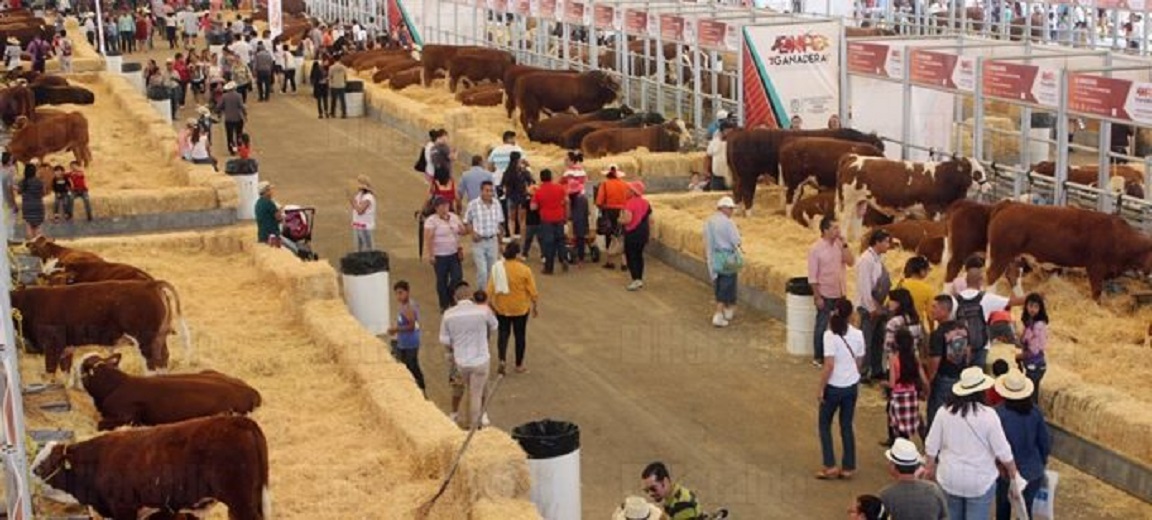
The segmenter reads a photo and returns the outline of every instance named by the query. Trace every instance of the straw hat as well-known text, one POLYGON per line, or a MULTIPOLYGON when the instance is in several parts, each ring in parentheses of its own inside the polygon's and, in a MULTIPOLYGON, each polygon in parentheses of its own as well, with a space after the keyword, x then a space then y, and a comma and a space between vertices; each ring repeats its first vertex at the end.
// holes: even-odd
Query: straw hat
POLYGON ((717 209, 736 208, 736 205, 733 200, 731 196, 725 196, 718 200, 717 205, 716 204, 717 209))
POLYGON ((261 181, 258 185, 258 193, 262 195, 267 192, 275 186, 267 181, 261 181))
POLYGON ((643 498, 636 496, 628 496, 625 501, 616 511, 613 516, 613 520, 657 520, 661 518, 663 513, 659 506, 648 502, 643 498))
POLYGON ((362 174, 357 176, 357 184, 360 188, 368 190, 372 190, 372 186, 370 180, 367 175, 362 174))
POLYGON ((1022 400, 1031 397, 1034 391, 1034 385, 1033 381, 1027 378, 1024 373, 1016 369, 1010 369, 1009 372, 997 378, 994 384, 996 390, 999 395, 1006 399, 1013 400, 1022 400))
POLYGON ((186 126, 191 127, 192 127, 196 126, 198 122, 196 118, 190 118, 186 119, 186 126))
POLYGON ((20 45, 20 44, 19 40, 14 37, 8 37, 7 39, 7 43, 9 44, 16 45, 20 45))
POLYGON ((201 105, 196 108, 198 114, 204 116, 210 115, 210 110, 207 106, 203 105, 201 105))
POLYGON ((644 196, 645 184, 641 181, 633 181, 628 184, 630 190, 640 196, 644 196))
POLYGON ((223 87, 225 91, 235 90, 237 86, 235 82, 233 81, 229 81, 223 87))
POLYGON ((912 441, 902 438, 897 438, 893 443, 891 448, 885 451, 885 456, 889 461, 898 466, 917 466, 923 463, 923 459, 916 446, 912 441))
POLYGON ((982 368, 977 366, 973 366, 967 368, 962 371, 959 381, 953 385, 952 389, 954 394, 959 397, 967 396, 984 391, 994 386, 994 380, 983 372, 982 368))

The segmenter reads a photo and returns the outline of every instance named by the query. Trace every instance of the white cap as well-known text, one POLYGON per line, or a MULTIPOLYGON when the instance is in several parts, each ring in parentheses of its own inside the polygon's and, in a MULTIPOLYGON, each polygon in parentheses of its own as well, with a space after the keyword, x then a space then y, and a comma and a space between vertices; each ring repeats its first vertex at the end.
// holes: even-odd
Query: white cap
POLYGON ((716 115, 718 120, 719 119, 725 119, 729 117, 729 112, 725 110, 719 110, 716 115))
POLYGON ((733 200, 730 196, 725 196, 718 200, 716 207, 719 209, 730 208, 736 208, 736 205, 733 200))

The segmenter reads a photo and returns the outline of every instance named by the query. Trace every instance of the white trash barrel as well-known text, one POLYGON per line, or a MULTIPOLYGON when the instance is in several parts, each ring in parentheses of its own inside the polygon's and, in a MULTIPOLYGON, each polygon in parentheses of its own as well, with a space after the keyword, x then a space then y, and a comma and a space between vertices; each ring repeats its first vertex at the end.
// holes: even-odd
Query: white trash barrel
POLYGON ((389 329, 391 317, 390 310, 391 287, 389 285, 388 259, 387 254, 381 251, 352 252, 341 259, 341 268, 344 298, 349 310, 361 325, 375 335, 385 334, 389 329))
POLYGON ((146 88, 141 64, 134 62, 127 62, 122 64, 120 74, 125 77, 132 86, 142 95, 146 94, 146 88))
POLYGON ((786 284, 786 347, 789 354, 812 356, 814 347, 813 342, 816 317, 817 313, 811 287, 805 277, 791 278, 786 284))
POLYGON ((345 95, 347 106, 347 115, 349 118, 364 117, 365 112, 364 101, 364 86, 362 81, 352 80, 354 81, 348 81, 345 95))
POLYGON ((106 56, 104 57, 106 65, 106 71, 115 73, 119 74, 122 70, 123 58, 121 55, 116 55, 112 56, 106 56))
POLYGON ((536 506, 538 513, 546 520, 578 520, 582 519, 580 464, 580 450, 579 427, 574 423, 545 419, 520 425, 512 430, 512 437, 517 440, 528 456, 528 463, 531 479, 530 499, 536 506))
POLYGON ((241 220, 255 220, 254 207, 259 196, 258 189, 259 175, 256 161, 251 159, 230 159, 225 164, 225 173, 235 181, 239 196, 239 204, 237 208, 237 218, 241 220))

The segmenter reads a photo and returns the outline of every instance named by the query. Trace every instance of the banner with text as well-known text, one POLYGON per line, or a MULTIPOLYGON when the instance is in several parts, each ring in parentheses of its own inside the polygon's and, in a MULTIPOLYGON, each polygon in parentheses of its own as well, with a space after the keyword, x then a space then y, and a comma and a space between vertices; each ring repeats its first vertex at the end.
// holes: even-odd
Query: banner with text
POLYGON ((908 56, 910 81, 917 85, 969 92, 973 91, 975 79, 975 57, 961 56, 946 52, 918 49, 911 49, 908 56))
POLYGON ((1152 125, 1152 83, 1144 82, 1135 82, 1128 80, 1081 73, 1068 73, 1068 111, 1088 116, 1095 116, 1124 121, 1129 121, 1145 125, 1152 125))
POLYGON ((773 128, 791 128, 794 121, 803 127, 822 128, 827 120, 839 111, 839 47, 837 43, 841 31, 839 21, 811 22, 803 25, 752 26, 744 28, 744 92, 745 126, 753 127, 763 124, 773 128))
POLYGON ((557 0, 532 0, 532 15, 547 20, 559 21, 557 2, 557 0))
POLYGON ((268 21, 269 29, 272 38, 275 38, 283 32, 283 19, 282 0, 268 0, 267 4, 268 8, 268 21))
POLYGON ((1059 103, 1059 70, 1053 67, 989 60, 983 61, 981 87, 984 95, 1010 100, 1056 108, 1059 103))
POLYGON ((904 56, 905 50, 903 46, 884 43, 858 42, 849 42, 847 50, 847 67, 850 72, 900 80, 902 80, 904 75, 905 60, 904 56))
POLYGON ((739 35, 736 28, 724 22, 710 19, 698 19, 696 31, 698 36, 698 41, 700 46, 707 49, 722 51, 736 51, 739 47, 739 35))
POLYGON ((624 31, 629 35, 636 36, 641 36, 650 33, 650 26, 652 17, 645 11, 634 9, 625 9, 624 31))

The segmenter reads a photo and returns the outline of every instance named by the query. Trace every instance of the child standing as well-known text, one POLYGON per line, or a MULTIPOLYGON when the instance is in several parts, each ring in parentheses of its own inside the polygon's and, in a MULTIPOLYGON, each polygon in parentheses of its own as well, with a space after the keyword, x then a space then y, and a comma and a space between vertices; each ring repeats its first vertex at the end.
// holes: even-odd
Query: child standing
POLYGON ((420 335, 419 314, 419 308, 415 301, 410 298, 410 287, 407 281, 401 280, 393 285, 398 304, 398 312, 395 326, 389 329, 388 334, 394 337, 391 343, 392 347, 391 354, 399 362, 403 363, 413 376, 418 387, 426 394, 424 377, 419 362, 420 335))
POLYGON ((1022 322, 1024 327, 1020 343, 1023 350, 1017 356, 1023 365, 1025 374, 1034 384, 1035 389, 1032 394, 1033 402, 1037 402, 1041 382, 1046 372, 1046 357, 1045 353, 1048 339, 1048 326, 1049 318, 1047 314, 1045 301, 1039 293, 1031 293, 1026 297, 1022 322))
MULTIPOLYGON (((540 216, 538 209, 533 209, 529 203, 525 202, 521 205, 521 211, 525 212, 524 240, 522 258, 526 262, 529 260, 531 247, 533 243, 537 238, 538 231, 541 223, 540 216)), ((527 187, 528 196, 527 200, 530 200, 537 188, 534 184, 527 187)))
POLYGON ((85 205, 86 220, 89 222, 93 221, 88 188, 86 182, 86 177, 85 173, 77 161, 70 162, 70 171, 66 174, 71 190, 68 202, 67 212, 71 220, 73 213, 73 209, 76 199, 81 199, 85 205))
POLYGON ((69 196, 71 185, 63 167, 58 164, 52 168, 54 174, 52 184, 52 188, 54 196, 54 202, 53 217, 54 221, 59 221, 62 219, 71 220, 69 196))

